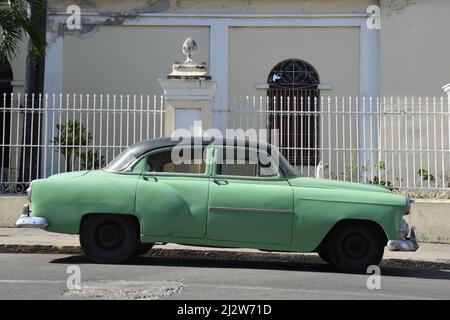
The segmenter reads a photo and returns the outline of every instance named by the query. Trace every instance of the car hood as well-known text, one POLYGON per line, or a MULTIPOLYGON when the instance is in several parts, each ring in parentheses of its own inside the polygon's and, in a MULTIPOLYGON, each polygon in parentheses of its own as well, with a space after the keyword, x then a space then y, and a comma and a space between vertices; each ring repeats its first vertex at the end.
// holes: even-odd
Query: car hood
POLYGON ((62 173, 53 175, 49 177, 49 179, 62 178, 75 178, 83 176, 90 172, 89 170, 84 170, 86 171, 77 171, 62 173))
POLYGON ((374 185, 357 183, 338 181, 334 180, 299 177, 288 180, 292 186, 299 187, 317 188, 326 189, 342 189, 362 191, 390 193, 391 191, 386 188, 374 185))

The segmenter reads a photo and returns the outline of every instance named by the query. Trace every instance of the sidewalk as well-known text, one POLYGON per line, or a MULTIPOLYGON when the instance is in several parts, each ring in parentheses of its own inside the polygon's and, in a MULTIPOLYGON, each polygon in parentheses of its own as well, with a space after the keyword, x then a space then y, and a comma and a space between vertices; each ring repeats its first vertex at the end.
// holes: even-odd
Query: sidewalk
MULTIPOLYGON (((47 232, 39 229, 0 228, 0 253, 11 253, 15 252, 22 253, 54 253, 77 254, 81 253, 79 246, 79 242, 78 235, 67 235, 47 232)), ((155 245, 150 254, 156 256, 191 258, 198 258, 244 260, 275 260, 309 262, 317 262, 319 258, 316 254, 312 253, 303 254, 291 253, 283 253, 263 252, 253 249, 241 249, 217 248, 177 245, 176 244, 169 244, 165 245, 155 245)), ((404 263, 407 263, 417 266, 433 267, 446 267, 450 268, 450 244, 443 244, 421 243, 418 251, 414 252, 393 252, 386 250, 384 256, 383 263, 390 265, 409 265, 404 263)))

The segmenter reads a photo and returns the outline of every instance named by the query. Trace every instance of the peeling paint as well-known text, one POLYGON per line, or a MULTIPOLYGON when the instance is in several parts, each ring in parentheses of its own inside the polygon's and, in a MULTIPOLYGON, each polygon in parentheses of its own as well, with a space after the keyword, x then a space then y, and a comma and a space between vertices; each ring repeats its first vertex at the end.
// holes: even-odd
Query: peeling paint
POLYGON ((104 14, 109 17, 109 18, 102 23, 102 25, 122 25, 125 21, 127 17, 126 15, 115 14, 107 13, 109 14, 104 14))
POLYGON ((173 6, 173 9, 177 11, 178 9, 179 11, 182 5, 182 1, 180 0, 176 0, 173 6))
POLYGON ((90 8, 96 8, 97 6, 96 1, 94 0, 77 0, 78 4, 77 5, 81 6, 79 7, 90 8))
POLYGON ((61 24, 57 24, 56 26, 56 30, 53 28, 55 28, 55 24, 53 20, 48 19, 46 28, 47 30, 47 39, 49 46, 50 46, 55 43, 57 38, 63 36, 64 34, 65 29, 65 25, 61 24))
POLYGON ((162 12, 166 11, 170 9, 171 5, 169 0, 148 0, 145 7, 136 9, 131 12, 138 13, 155 13, 162 12))
POLYGON ((62 33, 59 35, 64 36, 64 35, 68 36, 72 36, 83 37, 84 39, 92 37, 95 33, 99 31, 100 24, 93 23, 87 18, 83 18, 82 16, 81 21, 81 29, 79 30, 71 30, 67 29, 65 25, 62 25, 62 33))
POLYGON ((386 15, 389 16, 393 13, 399 14, 401 10, 402 10, 417 3, 413 0, 381 0, 380 2, 382 10, 385 11, 386 15))

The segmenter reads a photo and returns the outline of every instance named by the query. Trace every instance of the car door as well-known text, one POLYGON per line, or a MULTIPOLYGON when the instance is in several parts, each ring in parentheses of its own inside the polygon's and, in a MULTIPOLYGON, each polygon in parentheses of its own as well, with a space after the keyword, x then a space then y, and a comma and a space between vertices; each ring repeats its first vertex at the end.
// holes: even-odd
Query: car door
MULTIPOLYGON (((140 217, 142 225, 142 232, 144 236, 203 238, 206 233, 207 201, 210 171, 210 165, 207 165, 210 150, 200 147, 194 148, 190 149, 188 157, 183 157, 183 163, 177 163, 173 159, 172 148, 159 150, 150 154, 145 158, 144 171, 137 184, 136 201, 135 211, 140 217)), ((188 147, 183 147, 186 152, 188 147)))
POLYGON ((293 190, 287 181, 281 174, 277 167, 268 154, 262 152, 255 149, 247 148, 241 150, 237 147, 216 147, 214 153, 214 168, 209 187, 207 237, 211 239, 243 243, 289 245, 291 241, 293 218, 293 190))

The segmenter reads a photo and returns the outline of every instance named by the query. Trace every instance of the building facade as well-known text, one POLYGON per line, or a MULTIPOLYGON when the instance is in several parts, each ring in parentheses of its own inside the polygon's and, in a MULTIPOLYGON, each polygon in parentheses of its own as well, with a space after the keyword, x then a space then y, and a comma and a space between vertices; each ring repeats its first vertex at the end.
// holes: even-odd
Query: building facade
MULTIPOLYGON (((274 115, 253 123, 260 123, 264 127, 285 127, 281 140, 288 144, 296 139, 293 149, 314 145, 309 155, 294 149, 292 162, 298 165, 315 166, 320 158, 335 163, 344 163, 353 157, 353 153, 365 148, 370 152, 366 157, 373 162, 383 156, 379 148, 388 148, 387 142, 398 136, 402 136, 402 148, 413 145, 419 136, 418 125, 414 126, 414 121, 402 124, 401 132, 397 132, 398 125, 375 117, 352 116, 352 108, 362 110, 355 103, 355 99, 412 98, 445 96, 442 87, 450 81, 450 43, 447 39, 450 28, 450 2, 446 0, 223 0, 91 0, 87 1, 67 0, 48 0, 47 37, 49 44, 46 60, 44 89, 47 94, 145 95, 162 94, 162 89, 158 79, 164 79, 171 70, 172 62, 185 60, 180 46, 187 37, 193 37, 199 46, 194 61, 205 62, 212 77, 217 83, 213 109, 224 112, 237 105, 243 106, 247 97, 265 100, 266 107, 283 111, 298 110, 299 101, 305 101, 302 111, 329 112, 308 120, 284 120, 274 115), (73 5, 80 8, 79 28, 72 28, 77 22, 73 5), (293 134, 285 128, 291 124, 303 131, 293 134), (333 138, 336 150, 342 148, 343 153, 337 154, 329 147, 333 138), (349 113, 341 119, 336 116, 341 110, 349 113), (332 107, 325 105, 328 98, 333 99, 332 107), (318 134, 307 128, 318 128, 318 134)), ((10 67, 0 69, 4 79, 0 79, 5 92, 22 93, 25 76, 25 45, 16 60, 11 62, 10 67)), ((236 126, 233 119, 229 118, 226 124, 212 122, 213 127, 225 128, 236 126)), ((440 131, 447 132, 447 117, 439 117, 440 131)), ((449 149, 447 133, 439 146, 443 152, 449 149)), ((396 163, 408 162, 408 157, 400 153, 395 159, 396 163)), ((409 102, 398 106, 398 113, 412 108, 409 102)), ((388 110, 394 114, 395 99, 388 110)), ((433 168, 442 167, 439 161, 433 168)), ((381 113, 384 107, 377 106, 381 113)))
MULTIPOLYGON (((138 94, 157 93, 161 90, 157 79, 167 76, 173 62, 183 59, 179 48, 186 37, 192 36, 200 47, 195 59, 207 63, 212 76, 218 82, 217 103, 227 104, 229 97, 244 95, 266 95, 269 73, 277 64, 288 59, 298 59, 312 65, 318 72, 322 94, 334 96, 356 96, 360 95, 383 96, 434 96, 443 94, 441 87, 449 82, 450 66, 448 62, 450 43, 446 40, 450 24, 450 2, 443 0, 380 0, 321 0, 317 1, 299 0, 210 1, 202 0, 178 1, 165 0, 149 1, 126 1, 110 0, 72 1, 49 1, 49 11, 47 33, 50 45, 48 50, 45 89, 49 93, 115 93, 138 94), (69 16, 66 8, 76 3, 81 10, 81 30, 70 30, 65 25, 69 16), (369 29, 366 22, 370 15, 367 8, 372 5, 380 6, 381 17, 380 29, 369 29)), ((12 62, 13 84, 19 91, 25 76, 23 49, 17 60, 12 62)))

